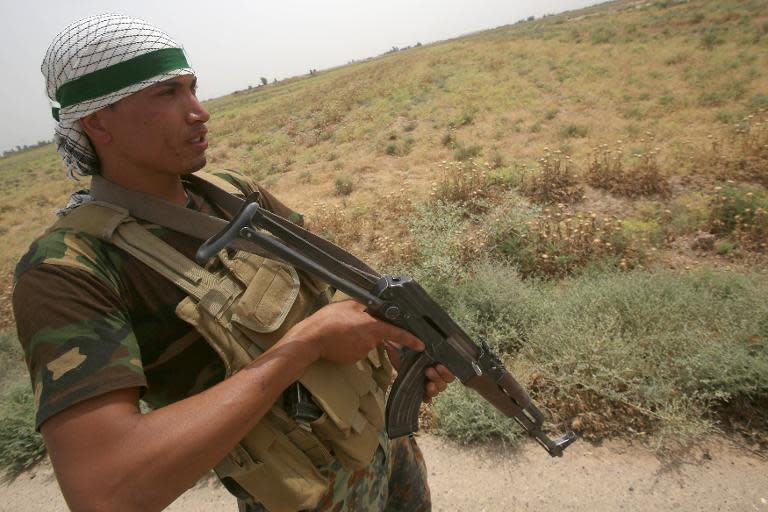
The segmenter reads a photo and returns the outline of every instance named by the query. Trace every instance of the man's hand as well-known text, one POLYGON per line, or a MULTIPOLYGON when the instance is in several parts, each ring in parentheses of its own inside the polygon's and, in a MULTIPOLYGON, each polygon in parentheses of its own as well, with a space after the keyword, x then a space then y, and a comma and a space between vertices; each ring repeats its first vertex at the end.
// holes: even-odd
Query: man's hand
POLYGON ((353 301, 345 301, 327 305, 291 328, 284 338, 302 342, 316 357, 339 363, 353 363, 363 359, 380 344, 397 349, 406 347, 417 351, 424 351, 424 343, 410 333, 391 324, 377 319, 365 312, 365 306, 353 301))
MULTIPOLYGON (((305 339, 313 339, 312 346, 318 351, 319 357, 335 362, 350 363, 364 359, 370 351, 380 344, 384 344, 393 365, 397 370, 401 364, 398 350, 405 347, 418 351, 424 351, 424 344, 410 333, 386 322, 377 319, 365 312, 365 306, 353 301, 345 301, 328 305, 292 328, 290 335, 305 339)), ((427 368, 425 372, 427 379, 424 401, 428 404, 438 394, 446 389, 447 385, 456 378, 444 365, 439 364, 434 367, 427 368)))
MULTIPOLYGON (((426 386, 424 398, 425 403, 431 404, 433 398, 446 389, 448 384, 454 381, 455 377, 453 373, 440 363, 432 367, 425 368, 425 374, 428 380, 426 386)), ((396 370, 399 370, 401 363, 400 353, 395 346, 387 343, 386 348, 389 358, 396 370)))

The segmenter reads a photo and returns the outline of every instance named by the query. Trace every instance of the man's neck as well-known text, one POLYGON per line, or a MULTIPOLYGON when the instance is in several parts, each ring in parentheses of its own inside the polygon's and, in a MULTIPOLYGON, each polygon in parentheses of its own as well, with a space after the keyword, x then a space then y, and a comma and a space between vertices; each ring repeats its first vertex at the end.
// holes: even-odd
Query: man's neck
POLYGON ((115 172, 106 168, 101 171, 102 177, 119 185, 125 188, 139 192, 176 204, 186 206, 188 198, 180 176, 175 174, 167 174, 149 171, 147 172, 133 172, 129 173, 121 172, 115 172))

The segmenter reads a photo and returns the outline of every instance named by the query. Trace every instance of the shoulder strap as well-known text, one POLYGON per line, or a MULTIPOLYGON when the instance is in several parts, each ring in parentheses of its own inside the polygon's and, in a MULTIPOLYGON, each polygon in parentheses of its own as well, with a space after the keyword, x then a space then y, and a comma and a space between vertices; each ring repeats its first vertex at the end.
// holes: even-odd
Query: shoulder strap
MULTIPOLYGON (((201 240, 206 240, 227 227, 227 221, 162 200, 146 194, 127 189, 98 175, 93 175, 91 183, 91 194, 97 201, 109 203, 126 209, 132 217, 138 218, 191 236, 201 240)), ((266 252, 243 240, 237 239, 231 245, 235 248, 265 256, 269 256, 266 252)), ((229 199, 230 206, 223 204, 220 206, 228 212, 231 206, 235 200, 238 205, 242 204, 242 200, 218 188, 222 195, 226 195, 229 199)), ((208 183, 201 178, 199 182, 208 183)))
POLYGON ((120 224, 130 218, 129 212, 124 208, 108 203, 92 201, 81 205, 59 219, 46 232, 50 232, 59 229, 72 229, 86 233, 102 240, 108 240, 120 224))
MULTIPOLYGON (((97 175, 93 175, 91 185, 91 193, 95 199, 117 205, 127 209, 132 216, 175 230, 201 240, 205 240, 224 230, 229 224, 224 220, 199 212, 138 192, 126 189, 97 175)), ((266 212, 272 222, 295 237, 306 241, 344 266, 351 267, 367 275, 378 277, 377 273, 365 263, 347 251, 327 240, 271 212, 266 212)), ((201 188, 215 204, 232 216, 236 214, 246 202, 250 202, 258 198, 257 194, 252 194, 244 200, 229 193, 206 179, 211 174, 199 172, 188 176, 190 180, 201 188)), ((242 238, 236 238, 228 244, 233 248, 260 255, 272 259, 276 257, 260 247, 242 238)), ((233 187, 225 180, 212 176, 226 183, 228 187, 233 187)))

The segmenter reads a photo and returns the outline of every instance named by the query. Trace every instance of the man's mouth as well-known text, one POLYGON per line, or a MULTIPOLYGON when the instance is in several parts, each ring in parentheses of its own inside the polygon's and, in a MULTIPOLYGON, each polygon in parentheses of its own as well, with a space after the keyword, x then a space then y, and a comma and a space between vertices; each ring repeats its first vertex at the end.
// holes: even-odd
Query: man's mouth
POLYGON ((207 145, 207 130, 203 132, 190 139, 188 139, 188 142, 193 144, 200 145, 207 145))

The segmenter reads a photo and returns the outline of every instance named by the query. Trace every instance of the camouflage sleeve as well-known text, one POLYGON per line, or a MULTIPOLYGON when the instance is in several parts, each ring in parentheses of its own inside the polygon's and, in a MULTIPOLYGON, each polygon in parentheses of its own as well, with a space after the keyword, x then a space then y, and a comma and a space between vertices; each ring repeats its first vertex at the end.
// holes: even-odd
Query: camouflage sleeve
POLYGON ((33 388, 37 410, 36 429, 49 418, 76 403, 114 390, 147 385, 141 364, 139 347, 116 280, 107 278, 110 267, 100 260, 92 246, 79 245, 80 251, 64 239, 70 235, 58 233, 36 241, 17 269, 13 298, 14 313, 33 388))

